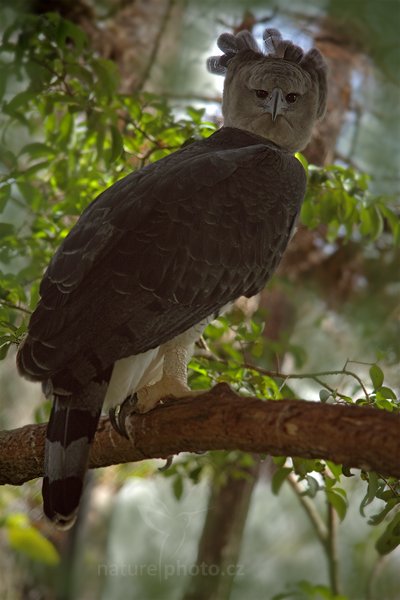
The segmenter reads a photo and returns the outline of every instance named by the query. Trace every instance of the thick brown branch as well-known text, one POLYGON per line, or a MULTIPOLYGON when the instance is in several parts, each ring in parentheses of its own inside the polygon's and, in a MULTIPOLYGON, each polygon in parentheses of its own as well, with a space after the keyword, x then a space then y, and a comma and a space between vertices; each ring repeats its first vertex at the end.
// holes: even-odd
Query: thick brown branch
MULTIPOLYGON (((400 416, 375 409, 355 406, 323 404, 298 400, 265 401, 237 396, 226 384, 220 384, 209 392, 195 398, 171 399, 147 414, 127 416, 126 426, 133 443, 119 436, 112 427, 107 417, 101 420, 91 453, 90 466, 94 468, 158 457, 163 458, 182 452, 240 449, 247 452, 327 459, 351 467, 373 470, 383 474, 400 477, 400 416)), ((18 430, 0 432, 0 483, 19 485, 29 480, 43 475, 43 462, 45 425, 28 425, 18 430)))

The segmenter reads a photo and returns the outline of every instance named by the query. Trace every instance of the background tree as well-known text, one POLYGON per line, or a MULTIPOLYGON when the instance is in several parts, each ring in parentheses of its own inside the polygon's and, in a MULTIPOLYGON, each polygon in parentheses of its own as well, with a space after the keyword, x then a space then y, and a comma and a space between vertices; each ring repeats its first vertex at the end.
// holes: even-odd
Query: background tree
MULTIPOLYGON (((54 4, 55 15, 41 14, 49 5, 34 4, 35 14, 4 11, 1 88, 3 100, 0 203, 1 209, 1 346, 3 358, 24 332, 27 314, 37 302, 37 288, 44 266, 79 214, 98 192, 126 173, 179 147, 188 138, 213 132, 213 123, 202 123, 203 109, 191 108, 185 113, 172 111, 161 97, 143 92, 143 88, 167 91, 170 98, 183 103, 197 94, 181 81, 196 79, 193 60, 202 51, 206 56, 217 31, 253 26, 255 33, 269 24, 313 36, 331 63, 331 106, 327 118, 308 152, 313 163, 340 160, 341 166, 323 168, 309 167, 309 191, 302 215, 302 227, 271 290, 261 298, 258 312, 247 304, 208 329, 207 345, 193 361, 192 386, 202 388, 224 380, 240 393, 265 398, 313 397, 317 393, 324 402, 369 404, 394 413, 399 408, 394 389, 398 384, 392 366, 399 360, 396 282, 400 228, 395 199, 387 193, 395 189, 393 114, 387 122, 388 105, 396 87, 390 23, 395 23, 389 4, 353 14, 337 2, 304 18, 302 3, 265 14, 265 4, 242 17, 246 2, 232 4, 226 18, 223 7, 151 1, 146 3, 95 3, 54 4), (192 44, 181 57, 178 53, 177 33, 186 25, 192 44), (158 66, 174 56, 180 68, 163 77, 158 66), (378 136, 382 161, 367 140, 378 136), (369 365, 346 364, 350 357, 369 365), (367 167, 373 179, 358 170, 367 167), (243 311, 249 319, 242 326, 243 311), (295 381, 308 383, 296 388, 295 381)), ((176 497, 184 497, 189 484, 211 476, 214 482, 209 512, 199 551, 198 565, 207 562, 221 573, 224 566, 235 566, 254 482, 261 465, 254 456, 232 452, 179 460, 167 473, 176 497), (213 514, 233 517, 215 522, 213 514)), ((285 584, 294 582, 290 575, 270 590, 282 590, 282 597, 334 597, 338 592, 335 513, 342 519, 347 509, 346 484, 341 467, 319 460, 281 460, 261 464, 262 479, 269 478, 276 493, 287 480, 303 506, 324 549, 330 573, 330 585, 315 585, 328 580, 323 576, 284 592, 285 584)), ((43 597, 56 572, 57 553, 39 531, 50 537, 63 557, 63 597, 76 597, 76 582, 87 589, 74 568, 78 547, 82 552, 83 515, 70 541, 55 536, 41 519, 37 484, 7 492, 2 501, 6 508, 3 545, 13 547, 20 558, 25 589, 40 587, 43 597)), ((383 555, 397 545, 399 481, 364 472, 362 510, 377 497, 383 502, 372 521, 382 524, 377 548, 383 555)), ((174 598, 188 587, 187 597, 223 598, 240 593, 245 581, 234 568, 227 577, 189 578, 181 576, 174 579, 174 598)), ((15 408, 7 410, 15 382, 12 355, 3 368, 2 417, 5 428, 19 424, 15 408)), ((93 490, 116 488, 123 481, 127 466, 108 471, 93 490)), ((148 576, 140 596, 166 597, 166 577, 158 588, 148 576)), ((366 574, 361 568, 364 579, 358 585, 347 580, 344 589, 349 598, 366 595, 366 574)), ((30 422, 26 409, 31 389, 20 387, 22 422, 30 422)), ((98 510, 90 531, 105 536, 98 510)), ((210 90, 205 96, 210 113, 219 92, 210 90)), ((49 407, 40 401, 35 418, 43 421, 49 407)), ((395 598, 396 590, 391 587, 388 564, 386 598, 395 598)), ((119 521, 114 516, 109 538, 114 540, 119 521)), ((368 592, 373 599, 377 583, 373 580, 368 592)), ((108 577, 109 598, 116 591, 108 577)), ((99 584, 100 577, 91 578, 91 585, 99 584)), ((368 557, 368 570, 377 557, 368 557)), ((155 509, 148 525, 154 526, 155 509)))

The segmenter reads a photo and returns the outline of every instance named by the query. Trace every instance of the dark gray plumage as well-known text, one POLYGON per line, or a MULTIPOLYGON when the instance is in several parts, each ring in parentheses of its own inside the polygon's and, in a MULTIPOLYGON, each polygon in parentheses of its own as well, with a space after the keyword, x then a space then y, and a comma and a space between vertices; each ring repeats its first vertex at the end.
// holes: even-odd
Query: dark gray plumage
POLYGON ((206 140, 196 142, 159 161, 125 177, 105 191, 88 207, 58 250, 45 273, 40 289, 41 299, 31 319, 28 334, 17 354, 18 371, 30 380, 42 382, 46 393, 55 399, 47 433, 45 474, 43 490, 45 514, 63 527, 72 522, 78 505, 89 452, 104 399, 114 405, 136 391, 138 411, 148 411, 166 394, 179 395, 187 391, 186 368, 192 345, 207 323, 240 295, 252 296, 261 290, 276 268, 290 238, 305 191, 305 173, 291 153, 307 144, 314 121, 324 113, 326 94, 326 67, 317 49, 306 54, 290 42, 283 41, 276 30, 267 30, 263 38, 270 55, 262 55, 250 33, 223 34, 218 42, 225 55, 209 59, 209 70, 226 75, 223 104, 225 126, 206 140))

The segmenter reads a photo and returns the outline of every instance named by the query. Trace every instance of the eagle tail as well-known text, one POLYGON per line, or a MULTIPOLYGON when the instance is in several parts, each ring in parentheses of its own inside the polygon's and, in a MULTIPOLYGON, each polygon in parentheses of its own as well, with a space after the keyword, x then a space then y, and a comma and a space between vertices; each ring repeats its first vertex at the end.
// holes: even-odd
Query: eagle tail
POLYGON ((90 447, 96 431, 107 386, 107 382, 93 381, 72 396, 63 396, 54 394, 54 400, 46 435, 44 476, 42 490, 45 515, 61 529, 68 529, 74 523, 83 489, 84 480, 88 465, 90 447))

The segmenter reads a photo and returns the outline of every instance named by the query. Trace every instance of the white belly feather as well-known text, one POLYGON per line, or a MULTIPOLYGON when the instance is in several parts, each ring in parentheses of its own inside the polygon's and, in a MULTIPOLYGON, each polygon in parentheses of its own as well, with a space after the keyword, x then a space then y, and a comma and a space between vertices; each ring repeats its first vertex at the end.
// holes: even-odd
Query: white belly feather
POLYGON ((129 396, 148 386, 155 384, 163 378, 164 372, 164 360, 166 355, 173 355, 178 363, 181 355, 185 357, 185 364, 178 364, 176 366, 177 373, 185 372, 185 380, 187 376, 187 362, 192 355, 194 342, 200 337, 205 327, 213 320, 215 316, 210 316, 188 330, 173 339, 158 347, 137 355, 130 356, 116 361, 112 374, 105 399, 105 407, 109 408, 120 404, 129 396))

